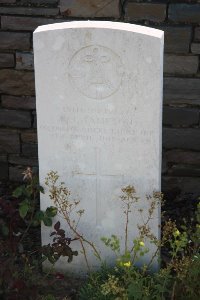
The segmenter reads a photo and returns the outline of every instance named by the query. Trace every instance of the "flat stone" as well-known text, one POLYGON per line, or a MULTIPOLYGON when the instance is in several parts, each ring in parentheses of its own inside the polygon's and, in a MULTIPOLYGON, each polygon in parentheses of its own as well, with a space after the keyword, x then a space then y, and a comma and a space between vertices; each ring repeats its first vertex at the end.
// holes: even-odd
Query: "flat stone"
POLYGON ((37 128, 37 117, 36 112, 31 113, 33 114, 33 128, 37 128))
POLYGON ((43 25, 50 24, 58 22, 63 22, 63 20, 61 19, 44 18, 36 17, 32 17, 10 16, 1 16, 1 25, 2 29, 17 30, 31 31, 35 30, 38 26, 43 25))
POLYGON ((195 30, 195 32, 194 37, 195 41, 200 41, 200 27, 196 27, 195 30))
POLYGON ((37 143, 37 132, 35 131, 25 131, 21 133, 21 138, 22 142, 27 143, 37 143))
POLYGON ((166 74, 170 74, 177 75, 175 74, 185 75, 189 75, 196 74, 198 70, 199 62, 198 57, 196 56, 174 55, 166 54, 164 58, 164 71, 166 74))
POLYGON ((37 7, 39 8, 31 7, 0 7, 0 14, 6 14, 15 15, 19 14, 20 15, 43 16, 55 16, 59 14, 59 9, 57 8, 45 8, 37 7))
POLYGON ((16 69, 23 70, 33 70, 34 68, 34 62, 33 53, 16 52, 16 69))
POLYGON ((178 78, 166 77, 164 80, 164 100, 170 100, 175 99, 183 101, 184 99, 187 100, 199 100, 200 90, 200 79, 198 78, 178 78))
POLYGON ((173 21, 177 23, 183 22, 186 23, 200 23, 200 4, 191 4, 183 3, 171 4, 170 2, 168 12, 168 16, 169 20, 173 21))
POLYGON ((0 68, 14 67, 15 64, 14 59, 14 55, 9 53, 0 53, 0 68))
POLYGON ((8 160, 10 164, 26 166, 27 167, 34 167, 32 166, 37 167, 38 165, 38 159, 34 157, 27 158, 27 157, 22 156, 18 155, 10 154, 8 160))
POLYGON ((21 95, 27 96, 31 95, 30 96, 34 95, 35 91, 34 78, 34 73, 32 72, 28 72, 15 70, 7 69, 1 69, 0 72, 0 93, 2 93, 14 95, 19 96, 17 95, 23 96, 21 95))
POLYGON ((183 177, 177 176, 179 177, 171 176, 164 176, 162 180, 162 190, 164 193, 164 194, 173 189, 178 188, 182 191, 182 194, 186 193, 190 193, 192 192, 194 198, 200 196, 199 185, 199 178, 187 177, 183 177))
POLYGON ((21 111, 17 110, 14 110, 0 109, 0 126, 12 127, 23 128, 30 128, 31 126, 31 117, 30 112, 21 111))
MULTIPOLYGON (((25 166, 10 166, 9 169, 9 180, 15 182, 24 182, 23 179, 24 177, 23 172, 26 170, 25 166)), ((36 167, 32 169, 35 174, 37 173, 37 167, 36 167)))
POLYGON ((7 154, 0 154, 0 162, 7 162, 8 158, 7 160, 7 154))
POLYGON ((191 46, 191 52, 195 54, 200 54, 200 43, 192 43, 191 46))
MULTIPOLYGON (((145 215, 148 214, 149 206, 146 201, 145 195, 160 190, 161 164, 161 128, 163 60, 163 32, 150 28, 126 23, 89 21, 74 22, 42 26, 34 32, 34 55, 37 97, 37 113, 39 150, 40 182, 43 187, 47 173, 52 170, 57 171, 60 176, 60 180, 66 182, 72 193, 72 197, 80 199, 80 207, 85 210, 81 223, 81 233, 94 243, 101 252, 102 258, 110 264, 115 262, 115 256, 100 241, 101 236, 116 234, 123 243, 124 235, 124 219, 120 200, 121 186, 134 185, 138 194, 141 198, 139 206, 143 209, 145 215)), ((56 268, 61 270, 83 275, 88 271, 83 256, 79 251, 79 255, 66 267, 65 258, 60 259, 56 268)), ((130 211, 130 231, 129 244, 137 235, 137 225, 141 220, 138 214, 130 211)), ((156 208, 151 225, 152 232, 159 238, 160 214, 156 208)), ((90 266, 93 270, 99 267, 99 262, 85 244, 90 266)), ((42 243, 48 245, 50 229, 42 228, 42 243)), ((147 240, 150 250, 140 262, 146 262, 150 260, 155 249, 147 240)), ((47 194, 41 196, 41 209, 44 210, 50 203, 47 194)), ((155 260, 153 268, 159 267, 155 260)), ((74 1, 74 6, 79 1, 74 1)), ((61 218, 61 224, 65 226, 61 218)), ((22 153, 24 148, 22 143, 22 153)), ((77 250, 81 250, 78 245, 77 250)))
POLYGON ((199 109, 183 108, 178 108, 168 107, 164 106, 163 113, 163 124, 166 125, 176 126, 178 127, 182 126, 186 127, 190 126, 194 126, 194 125, 198 126, 200 117, 200 111, 199 109))
POLYGON ((172 54, 179 53, 189 53, 191 37, 192 35, 192 30, 191 26, 162 26, 158 28, 165 31, 165 52, 168 53, 174 53, 172 54))
POLYGON ((200 137, 199 139, 200 133, 200 129, 198 128, 187 128, 180 129, 182 128, 177 129, 173 128, 164 128, 163 131, 163 147, 166 149, 175 149, 192 150, 199 151, 200 149, 200 137))
POLYGON ((0 4, 9 4, 7 3, 12 4, 16 3, 16 0, 0 0, 0 4))
POLYGON ((188 151, 179 150, 175 149, 177 150, 172 150, 168 151, 165 153, 166 157, 166 160, 171 163, 180 164, 184 162, 186 164, 196 165, 200 166, 200 152, 196 152, 188 151))
POLYGON ((14 49, 23 50, 29 50, 31 45, 30 42, 31 35, 28 33, 9 32, 6 32, 0 31, 0 41, 1 41, 0 45, 0 49, 3 50, 16 50, 14 49))
POLYGON ((95 0, 95 2, 92 0, 75 0, 71 1, 67 0, 60 0, 60 10, 62 15, 73 17, 104 17, 115 18, 119 18, 120 14, 119 13, 119 1, 117 0, 95 0))
POLYGON ((6 132, 1 130, 0 133, 0 152, 3 153, 20 153, 20 147, 19 134, 11 132, 6 132))
POLYGON ((36 108, 35 97, 25 96, 19 97, 7 95, 2 95, 1 98, 1 103, 2 107, 6 108, 17 109, 28 110, 32 110, 36 108))
POLYGON ((125 15, 126 19, 131 21, 134 20, 134 21, 147 20, 154 22, 161 22, 165 20, 166 16, 166 4, 150 3, 136 3, 128 2, 128 4, 126 8, 126 13, 125 15))
POLYGON ((8 164, 9 163, 5 162, 0 161, 0 180, 5 179, 3 180, 8 179, 8 164))
POLYGON ((22 146, 22 153, 24 156, 31 157, 37 157, 38 155, 38 148, 37 144, 31 143, 23 143, 22 146))

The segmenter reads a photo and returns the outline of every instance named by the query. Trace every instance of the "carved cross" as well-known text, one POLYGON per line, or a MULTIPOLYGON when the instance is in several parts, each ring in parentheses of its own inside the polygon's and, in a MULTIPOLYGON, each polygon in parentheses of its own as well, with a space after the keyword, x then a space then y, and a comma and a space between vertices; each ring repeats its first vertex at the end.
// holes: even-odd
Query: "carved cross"
POLYGON ((73 175, 92 176, 94 176, 96 180, 95 181, 96 199, 96 225, 100 225, 101 221, 99 212, 101 211, 100 188, 100 179, 103 177, 121 177, 123 180, 123 176, 125 175, 119 174, 102 174, 100 166, 101 163, 100 150, 101 149, 95 148, 95 172, 91 173, 75 172, 73 172, 73 175))

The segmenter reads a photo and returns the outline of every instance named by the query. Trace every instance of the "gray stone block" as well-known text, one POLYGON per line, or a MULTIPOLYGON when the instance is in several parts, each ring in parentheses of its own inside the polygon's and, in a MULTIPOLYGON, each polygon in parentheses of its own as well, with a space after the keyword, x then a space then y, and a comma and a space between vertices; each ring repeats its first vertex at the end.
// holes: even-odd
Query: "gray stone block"
POLYGON ((22 146, 22 153, 24 156, 33 157, 37 157, 38 155, 38 146, 37 144, 29 143, 23 143, 22 146))
POLYGON ((0 134, 0 153, 20 153, 20 145, 19 134, 11 131, 2 131, 1 129, 0 134))
POLYGON ((200 79, 198 78, 181 78, 168 77, 164 78, 164 100, 172 100, 172 99, 184 101, 182 100, 198 100, 199 102, 200 94, 200 79))
POLYGON ((137 21, 144 20, 148 20, 154 22, 162 22, 165 20, 166 16, 166 4, 150 3, 136 3, 128 2, 128 4, 126 8, 126 15, 125 13, 126 19, 133 21, 131 20, 137 21))
POLYGON ((16 30, 32 31, 36 29, 37 27, 41 25, 52 24, 58 22, 62 22, 65 20, 61 19, 54 19, 35 17, 36 18, 31 17, 15 16, 2 16, 1 19, 1 25, 3 29, 16 30))
POLYGON ((31 126, 31 116, 30 112, 21 111, 17 110, 14 110, 0 109, 0 126, 12 127, 21 128, 30 128, 31 126))
POLYGON ((188 56, 180 55, 174 55, 166 54, 164 58, 164 73, 168 74, 172 74, 174 75, 178 74, 183 75, 189 75, 196 74, 198 70, 199 60, 197 56, 192 56, 186 55, 188 56))
POLYGON ((29 50, 31 46, 31 35, 28 33, 9 32, 5 32, 1 31, 0 34, 0 50, 16 50, 14 49, 23 50, 29 50))
POLYGON ((14 95, 29 95, 33 96, 35 92, 34 77, 34 73, 32 72, 28 72, 15 70, 7 69, 4 69, 0 70, 0 93, 2 93, 14 95))
POLYGON ((200 110, 198 109, 182 108, 178 108, 168 107, 164 106, 163 111, 163 124, 166 125, 177 126, 175 127, 185 126, 185 127, 197 125, 199 124, 200 114, 200 110))
POLYGON ((195 54, 200 54, 200 43, 192 43, 191 46, 191 52, 195 54))
POLYGON ((34 68, 34 62, 33 53, 17 52, 16 53, 16 69, 23 70, 33 70, 34 68))
POLYGON ((14 55, 10 53, 0 53, 0 68, 14 67, 15 63, 14 59, 14 55))
POLYGON ((37 7, 39 8, 33 7, 0 7, 0 14, 16 15, 20 15, 41 16, 55 16, 59 14, 59 9, 57 8, 49 8, 37 7))
POLYGON ((82 0, 84 1, 76 0, 71 1, 65 0, 60 0, 60 10, 62 15, 73 17, 85 17, 83 18, 92 17, 90 18, 99 17, 118 18, 120 17, 119 10, 119 0, 82 0))
POLYGON ((170 3, 168 12, 168 16, 169 20, 173 21, 177 23, 181 22, 188 23, 200 23, 200 4, 192 4, 182 3, 172 4, 170 3))
POLYGON ((1 162, 0 160, 0 180, 4 179, 8 179, 8 163, 6 162, 1 162))
POLYGON ((6 108, 17 109, 30 110, 35 109, 36 105, 35 101, 35 97, 31 97, 27 96, 23 97, 19 97, 7 95, 2 95, 1 99, 1 103, 2 107, 6 108))
POLYGON ((158 30, 159 29, 164 30, 165 34, 165 42, 164 46, 166 54, 167 53, 174 53, 172 54, 179 53, 189 53, 190 42, 192 33, 192 28, 189 26, 159 26, 158 30))
POLYGON ((166 149, 177 149, 192 150, 199 151, 200 149, 200 128, 174 129, 176 128, 164 128, 163 131, 163 147, 166 149))
POLYGON ((34 167, 32 166, 37 167, 38 165, 38 159, 34 157, 31 157, 29 158, 18 155, 10 154, 8 160, 10 164, 26 166, 27 167, 34 167))
POLYGON ((200 41, 200 27, 196 27, 195 30, 195 32, 194 37, 195 41, 200 41))

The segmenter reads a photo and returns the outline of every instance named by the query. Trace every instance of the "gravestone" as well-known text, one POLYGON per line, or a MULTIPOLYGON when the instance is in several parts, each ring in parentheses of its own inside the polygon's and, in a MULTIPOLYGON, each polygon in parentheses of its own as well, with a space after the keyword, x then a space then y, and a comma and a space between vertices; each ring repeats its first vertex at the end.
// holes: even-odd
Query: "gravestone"
MULTIPOLYGON (((104 260, 110 263, 114 263, 114 257, 112 252, 108 250, 100 240, 102 236, 118 235, 123 245, 124 241, 124 222, 125 218, 120 200, 121 188, 128 185, 133 185, 141 199, 138 204, 144 214, 148 214, 148 206, 144 195, 160 190, 161 160, 162 85, 163 81, 163 31, 141 26, 124 23, 97 21, 77 21, 71 22, 41 26, 34 32, 34 49, 36 88, 40 181, 43 186, 47 173, 52 170, 56 171, 72 192, 72 197, 80 200, 79 206, 85 210, 79 225, 80 232, 97 246, 104 260)), ((79 254, 69 265, 66 258, 61 258, 56 264, 57 270, 66 270, 79 274, 87 271, 83 255, 80 251, 80 245, 77 241, 72 243, 73 250, 79 250, 79 254)), ((130 242, 137 236, 137 224, 142 222, 140 213, 132 211, 130 215, 128 235, 130 242)), ((151 222, 152 232, 159 238, 160 211, 157 209, 151 222)), ((86 247, 90 266, 95 269, 100 264, 89 247, 86 247)), ((42 244, 49 244, 51 229, 42 226, 42 244)), ((41 195, 41 210, 52 204, 47 193, 41 195)), ((151 244, 150 249, 144 260, 149 261, 154 250, 151 244)), ((65 222, 60 218, 62 228, 67 229, 65 222)))

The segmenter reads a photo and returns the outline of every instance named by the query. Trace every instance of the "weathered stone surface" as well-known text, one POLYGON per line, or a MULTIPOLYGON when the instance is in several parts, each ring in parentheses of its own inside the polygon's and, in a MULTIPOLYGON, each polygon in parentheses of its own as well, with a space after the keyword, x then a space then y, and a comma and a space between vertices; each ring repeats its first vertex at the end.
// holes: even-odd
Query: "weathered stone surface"
POLYGON ((189 53, 189 49, 192 31, 192 28, 189 26, 180 26, 182 27, 176 26, 161 26, 163 27, 159 27, 159 29, 164 30, 165 34, 165 52, 170 53, 189 53))
POLYGON ((169 5, 168 16, 169 20, 173 21, 177 23, 181 22, 190 23, 200 23, 200 4, 190 4, 182 3, 178 3, 176 4, 171 4, 169 5))
POLYGON ((57 8, 45 8, 37 7, 39 8, 31 7, 0 7, 0 14, 8 14, 13 15, 17 14, 21 15, 42 16, 54 16, 58 15, 59 11, 59 9, 57 8))
POLYGON ((167 149, 172 149, 174 148, 190 150, 195 150, 199 151, 200 149, 200 128, 195 128, 189 129, 191 128, 186 129, 164 128, 163 131, 163 147, 167 149))
POLYGON ((163 121, 164 125, 178 126, 188 126, 197 125, 199 124, 200 114, 200 110, 198 109, 180 108, 176 108, 168 107, 164 106, 163 111, 163 121))
POLYGON ((34 17, 36 18, 29 17, 11 16, 2 16, 1 19, 1 25, 3 29, 16 30, 20 30, 31 31, 35 30, 38 26, 42 25, 51 24, 58 22, 62 22, 65 20, 60 19, 44 18, 34 17))
POLYGON ((73 17, 102 17, 119 18, 119 1, 117 0, 95 0, 97 1, 91 0, 75 0, 71 1, 67 0, 60 0, 60 10, 63 15, 73 17))
POLYGON ((0 70, 0 92, 2 93, 14 95, 34 95, 35 91, 34 80, 34 73, 32 72, 26 72, 8 69, 4 69, 0 70))
POLYGON ((35 4, 39 5, 50 4, 54 4, 52 5, 58 4, 59 0, 20 0, 20 3, 27 4, 35 4))
POLYGON ((171 166, 171 167, 168 171, 169 176, 173 176, 190 177, 200 177, 200 166, 192 165, 186 165, 183 164, 179 165, 175 165, 171 166))
POLYGON ((23 176, 24 178, 23 172, 25 171, 25 167, 23 166, 10 166, 9 169, 9 179, 10 181, 19 182, 23 182, 23 176))
POLYGON ((0 109, 0 126, 12 127, 21 128, 30 128, 31 126, 31 117, 30 112, 21 111, 17 110, 14 110, 0 109))
POLYGON ((194 37, 195 41, 200 41, 200 27, 196 27, 195 29, 195 33, 194 37))
MULTIPOLYGON (((163 62, 163 31, 124 23, 83 21, 44 26, 34 31, 34 51, 37 99, 38 134, 40 167, 40 178, 42 186, 48 170, 57 170, 62 181, 66 181, 71 188, 81 199, 81 206, 85 211, 84 220, 81 225, 81 231, 87 235, 101 251, 102 258, 110 263, 116 259, 98 242, 105 231, 106 235, 115 234, 120 237, 124 236, 124 219, 122 215, 121 204, 115 200, 121 195, 120 188, 129 184, 134 185, 141 198, 140 202, 146 215, 149 207, 143 196, 160 189, 161 157, 161 121, 163 62)), ((85 274, 84 259, 81 254, 67 269, 80 275, 80 265, 83 266, 81 272, 85 274)), ((133 211, 130 217, 131 241, 137 233, 138 214, 133 211)), ((152 232, 157 235, 160 216, 156 209, 151 225, 152 232)), ((99 263, 91 253, 89 258, 91 267, 95 269, 99 267, 99 263)), ((42 210, 49 204, 49 198, 45 194, 41 198, 42 210)), ((45 228, 42 235, 44 245, 49 242, 49 233, 45 228)), ((148 256, 143 259, 148 262, 152 255, 152 245, 148 245, 150 249, 148 256)), ((57 269, 65 269, 62 258, 57 265, 57 269)), ((154 267, 157 267, 156 261, 154 267)))
POLYGON ((166 77, 164 80, 164 99, 167 100, 177 99, 178 100, 185 100, 183 99, 190 100, 199 100, 200 90, 200 79, 198 78, 180 78, 166 77))
POLYGON ((8 158, 7 160, 7 154, 0 154, 0 162, 7 162, 8 158))
POLYGON ((177 150, 170 150, 165 152, 165 154, 167 162, 179 164, 183 163, 186 164, 200 165, 200 152, 185 151, 179 150, 175 149, 177 150))
POLYGON ((192 105, 199 107, 200 105, 200 99, 183 99, 179 98, 175 99, 171 98, 165 98, 164 100, 164 104, 167 105, 177 106, 178 105, 183 106, 192 105))
POLYGON ((192 43, 191 46, 191 52, 195 54, 200 54, 200 43, 192 43))
POLYGON ((9 163, 5 162, 0 161, 0 180, 5 179, 3 180, 8 179, 8 164, 9 163))
POLYGON ((33 119, 34 117, 33 122, 33 128, 37 128, 37 117, 36 112, 31 113, 33 114, 33 119))
POLYGON ((14 55, 9 53, 0 53, 0 68, 10 67, 14 67, 15 64, 14 59, 14 55))
POLYGON ((3 153, 20 153, 20 147, 19 134, 11 132, 0 131, 0 152, 3 153))
POLYGON ((2 107, 6 108, 17 109, 21 109, 26 110, 26 109, 30 110, 35 109, 36 105, 35 101, 35 97, 31 97, 27 96, 23 97, 19 97, 7 95, 2 95, 1 99, 1 103, 2 107))
POLYGON ((38 166, 38 159, 34 157, 31 157, 29 158, 18 155, 10 154, 8 160, 10 164, 20 165, 29 167, 30 165, 30 167, 34 166, 38 166))
POLYGON ((199 62, 198 57, 196 56, 192 56, 186 55, 188 56, 178 55, 174 55, 166 54, 164 58, 164 72, 167 74, 172 74, 191 75, 197 73, 199 62))
POLYGON ((37 143, 37 132, 35 131, 26 131, 21 133, 21 138, 22 142, 27 143, 37 143))
POLYGON ((13 49, 24 50, 29 50, 30 48, 30 41, 31 35, 28 33, 7 32, 5 32, 1 31, 0 34, 0 49, 3 50, 13 49))
POLYGON ((22 153, 24 156, 33 157, 37 157, 38 155, 38 148, 37 144, 29 143, 23 143, 22 146, 22 153))
POLYGON ((194 197, 200 196, 199 183, 199 178, 187 177, 176 177, 164 176, 162 179, 162 191, 165 193, 175 188, 179 188, 182 193, 193 193, 194 197))
POLYGON ((16 0, 0 0, 0 4, 11 4, 16 3, 16 0))
POLYGON ((136 21, 143 20, 147 20, 155 22, 161 22, 165 20, 166 14, 166 4, 148 3, 134 3, 128 2, 128 4, 126 8, 126 17, 127 19, 132 21, 132 20, 136 21))
POLYGON ((34 68, 34 62, 33 53, 16 52, 16 69, 33 70, 34 68))

